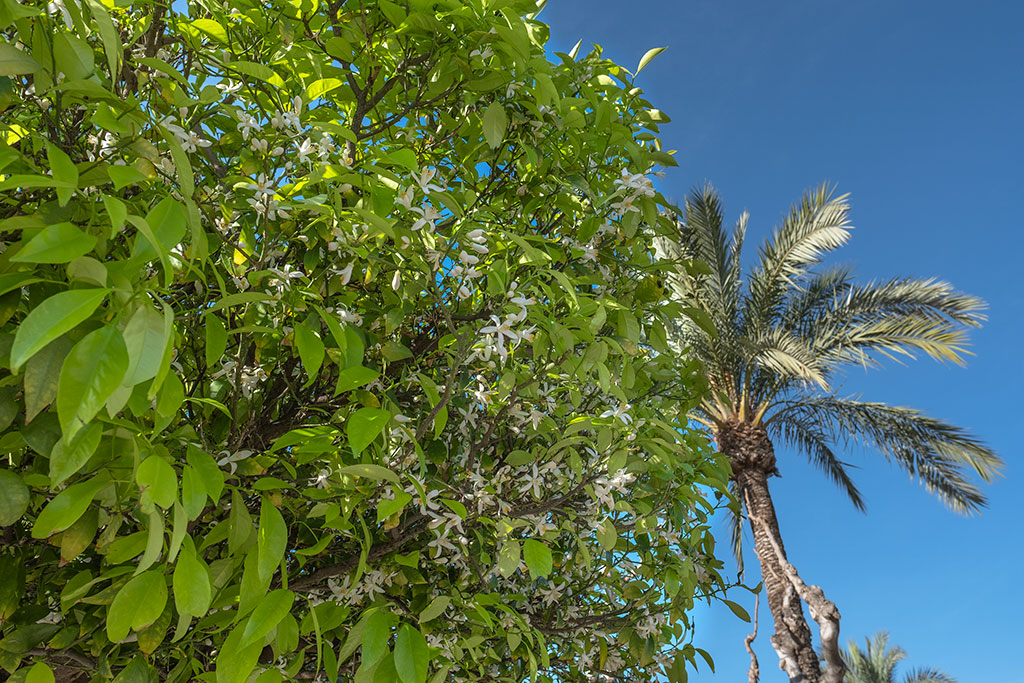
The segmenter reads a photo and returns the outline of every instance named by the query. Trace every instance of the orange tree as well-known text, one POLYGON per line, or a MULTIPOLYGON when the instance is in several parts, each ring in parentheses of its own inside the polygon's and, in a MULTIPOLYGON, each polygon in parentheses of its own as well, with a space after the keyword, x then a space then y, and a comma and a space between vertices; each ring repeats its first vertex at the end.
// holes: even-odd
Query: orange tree
POLYGON ((0 419, 0 664, 14 680, 216 681, 345 680, 592 680, 594 675, 684 677, 696 654, 686 609, 723 588, 707 518, 723 500, 728 469, 685 424, 704 391, 698 365, 679 366, 667 355, 663 317, 679 307, 642 294, 653 275, 652 236, 672 231, 649 175, 672 160, 655 137, 663 115, 644 101, 629 72, 593 53, 545 56, 546 30, 529 1, 130 3, 60 0, 35 6, 2 0, 0 57, 0 419))

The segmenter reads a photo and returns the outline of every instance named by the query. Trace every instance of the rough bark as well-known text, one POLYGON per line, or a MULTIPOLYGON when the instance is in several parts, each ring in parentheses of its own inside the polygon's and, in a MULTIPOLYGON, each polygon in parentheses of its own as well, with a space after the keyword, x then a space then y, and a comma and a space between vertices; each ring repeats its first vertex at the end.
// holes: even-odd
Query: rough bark
POLYGON ((723 427, 715 435, 719 450, 730 458, 733 477, 738 484, 746 507, 764 584, 764 593, 774 620, 775 633, 770 640, 780 659, 780 668, 785 671, 791 683, 821 683, 820 663, 814 648, 810 629, 804 614, 801 599, 781 562, 787 560, 768 484, 768 477, 777 472, 773 447, 763 426, 749 423, 735 423, 723 427))
POLYGON ((821 677, 822 683, 843 683, 847 668, 841 654, 838 642, 839 634, 840 614, 835 604, 828 600, 821 588, 815 585, 808 586, 802 579, 793 565, 783 557, 780 546, 773 543, 773 548, 789 580, 797 591, 800 597, 807 605, 812 617, 818 624, 823 657, 827 666, 821 677))

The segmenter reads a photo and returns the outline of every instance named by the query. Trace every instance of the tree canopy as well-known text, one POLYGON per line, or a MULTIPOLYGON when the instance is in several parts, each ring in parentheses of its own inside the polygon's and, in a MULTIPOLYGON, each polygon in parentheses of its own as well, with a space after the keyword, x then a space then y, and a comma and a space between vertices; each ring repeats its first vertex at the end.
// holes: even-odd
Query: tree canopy
POLYGON ((322 677, 332 681, 589 680, 598 673, 683 680, 698 655, 686 609, 723 588, 708 516, 726 500, 727 466, 687 424, 686 414, 703 396, 700 366, 668 354, 664 321, 682 310, 651 292, 656 270, 651 240, 674 229, 650 175, 673 160, 656 138, 665 116, 645 101, 630 72, 592 52, 549 55, 534 3, 514 0, 131 2, 57 0, 33 5, 3 0, 0 9, 0 349, 0 664, 14 681, 66 680, 267 682, 322 677))

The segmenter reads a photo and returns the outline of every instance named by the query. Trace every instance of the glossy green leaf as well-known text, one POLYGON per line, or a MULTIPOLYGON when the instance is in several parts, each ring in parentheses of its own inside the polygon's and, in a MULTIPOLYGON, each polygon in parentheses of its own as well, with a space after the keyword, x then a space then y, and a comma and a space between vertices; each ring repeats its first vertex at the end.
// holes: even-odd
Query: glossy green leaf
POLYGON ((515 572, 519 566, 521 559, 521 546, 517 541, 509 539, 504 542, 499 552, 498 563, 499 572, 503 576, 507 578, 515 572))
POLYGON ((96 494, 110 483, 109 475, 102 473, 87 481, 72 485, 62 491, 45 506, 38 516, 32 529, 32 537, 38 539, 47 538, 54 533, 64 530, 76 522, 86 510, 96 494))
POLYGON ((42 350, 30 358, 25 366, 24 382, 25 422, 30 422, 40 411, 53 402, 57 395, 59 375, 64 361, 72 346, 68 337, 62 336, 45 346, 42 350))
POLYGON ((11 368, 17 370, 30 358, 55 339, 84 321, 93 313, 109 292, 109 289, 83 289, 63 292, 53 295, 31 310, 19 326, 11 350, 11 368))
POLYGON ((249 618, 243 633, 241 643, 243 647, 260 642, 289 613, 295 596, 291 590, 279 589, 270 592, 257 606, 249 618))
POLYGON ((394 472, 387 468, 378 465, 370 464, 357 464, 338 468, 339 473, 358 477, 362 477, 376 481, 388 481, 396 484, 400 484, 400 480, 394 472))
MULTIPOLYGON (((66 206, 78 185, 79 174, 76 166, 67 153, 51 143, 47 143, 47 155, 53 177, 59 184, 56 189, 60 206, 66 206)), ((91 57, 92 53, 88 46, 74 37, 74 40, 79 42, 86 47, 83 52, 91 57)))
POLYGON ((136 480, 141 491, 142 500, 150 500, 162 508, 167 509, 173 505, 177 495, 177 478, 173 467, 162 457, 155 455, 150 455, 139 466, 136 473, 136 480))
POLYGON ((208 315, 204 317, 205 327, 205 358, 206 362, 209 367, 216 367, 226 348, 228 339, 226 329, 222 321, 216 315, 208 315))
POLYGON ((306 96, 307 100, 312 101, 322 97, 327 93, 340 87, 345 84, 342 80, 335 78, 323 78, 315 81, 306 88, 306 96))
POLYGON ((360 452, 376 439, 391 419, 390 411, 378 408, 363 407, 357 410, 346 422, 346 434, 350 445, 355 452, 360 452))
POLYGON ((36 235, 10 258, 14 262, 57 264, 69 262, 92 251, 97 241, 96 237, 86 233, 72 223, 66 222, 48 226, 36 235))
POLYGON ((100 0, 85 0, 96 22, 108 64, 109 74, 118 74, 120 70, 119 64, 122 57, 123 49, 117 30, 114 26, 111 17, 100 0))
POLYGON ((29 670, 24 679, 24 683, 55 683, 55 677, 53 672, 48 665, 42 662, 36 662, 29 670))
POLYGON ((447 596, 438 596, 431 601, 420 613, 418 618, 421 623, 429 621, 442 615, 445 611, 451 602, 451 598, 447 596))
POLYGON ((552 555, 551 551, 545 543, 532 539, 528 539, 523 542, 523 558, 531 574, 535 578, 548 576, 552 570, 552 555))
POLYGON ((56 404, 65 441, 93 419, 122 381, 128 368, 129 360, 123 337, 116 327, 109 325, 94 331, 87 335, 73 347, 65 359, 60 374, 56 404))
POLYGON ((311 381, 315 378, 322 364, 325 354, 325 347, 318 334, 303 324, 297 324, 294 329, 295 340, 297 345, 301 361, 311 381))
POLYGON ((208 570, 202 559, 198 558, 189 543, 178 555, 172 579, 172 584, 174 593, 175 605, 179 613, 200 617, 205 615, 209 609, 212 598, 212 589, 208 570))
POLYGON ((401 627, 396 638, 394 653, 395 668, 402 683, 425 683, 428 671, 429 661, 429 653, 425 638, 419 630, 408 624, 401 627))
POLYGON ((744 621, 749 623, 751 621, 751 617, 741 605, 732 601, 722 598, 722 602, 739 618, 744 621))
POLYGON ((492 149, 498 147, 503 141, 508 123, 508 117, 502 104, 498 102, 493 102, 485 111, 483 117, 483 127, 485 140, 492 149))
POLYGON ((0 526, 8 526, 18 521, 27 510, 30 499, 30 491, 18 474, 7 469, 0 469, 0 526))
POLYGON ((606 550, 610 550, 614 549, 618 538, 617 531, 614 524, 610 519, 606 519, 597 530, 597 537, 602 547, 606 550))
POLYGON ((258 550, 258 574, 261 581, 268 581, 273 575, 281 561, 287 548, 288 536, 288 529, 280 512, 265 496, 261 502, 257 544, 258 550))
POLYGON ((157 375, 167 342, 165 335, 164 316, 146 301, 140 305, 131 316, 124 328, 123 336, 129 359, 128 368, 122 381, 125 386, 134 386, 157 375))
POLYGON ((338 379, 335 389, 335 395, 358 388, 376 380, 381 375, 378 371, 359 365, 360 366, 349 367, 339 372, 338 379))
POLYGON ((634 73, 634 77, 640 73, 653 59, 667 49, 667 47, 650 48, 642 57, 634 73))
POLYGON ((215 664, 215 683, 243 683, 247 681, 258 663, 260 654, 263 648, 259 642, 246 646, 242 646, 243 627, 241 625, 234 628, 230 635, 223 641, 223 646, 217 656, 215 664))
POLYGON ((380 609, 375 609, 365 620, 362 636, 362 660, 364 665, 376 663, 388 650, 388 643, 391 632, 391 616, 386 612, 380 609))
POLYGON ((200 18, 191 22, 192 26, 222 43, 226 43, 228 39, 226 29, 219 23, 211 19, 200 18))
POLYGON ((108 638, 114 643, 125 639, 131 630, 138 631, 154 622, 163 611, 167 601, 167 589, 164 575, 157 571, 148 571, 134 577, 119 590, 110 605, 107 613, 106 628, 108 638))
POLYGON ((23 74, 30 74, 42 68, 40 64, 29 55, 15 47, 12 43, 0 43, 0 76, 9 76, 23 74))
POLYGON ((81 469, 98 449, 104 426, 98 422, 93 422, 78 432, 69 443, 62 440, 55 444, 50 455, 49 474, 52 484, 56 486, 81 469))

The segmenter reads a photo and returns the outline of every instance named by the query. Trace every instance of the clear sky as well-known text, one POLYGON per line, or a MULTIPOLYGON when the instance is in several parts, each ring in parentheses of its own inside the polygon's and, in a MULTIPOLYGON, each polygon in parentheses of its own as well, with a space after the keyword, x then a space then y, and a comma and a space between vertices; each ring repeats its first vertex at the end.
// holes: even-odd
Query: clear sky
MULTIPOLYGON (((869 373, 851 372, 842 388, 865 398, 916 407, 979 434, 1007 460, 1006 478, 987 488, 991 506, 980 518, 958 518, 873 452, 852 451, 856 481, 868 500, 868 514, 858 513, 829 482, 796 454, 779 449, 781 479, 771 480, 788 554, 807 582, 820 584, 842 613, 842 643, 885 629, 910 655, 907 666, 939 666, 963 682, 1024 683, 1019 657, 1024 619, 1024 472, 1019 459, 1024 326, 1021 281, 1024 240, 1019 206, 1024 194, 1024 3, 1006 1, 784 0, 780 2, 721 0, 551 0, 540 18, 553 27, 550 48, 566 51, 579 39, 604 46, 606 56, 632 69, 649 47, 670 46, 639 77, 648 99, 674 119, 661 130, 666 147, 677 150, 678 169, 671 169, 658 189, 678 203, 693 185, 710 180, 721 192, 730 222, 744 209, 749 209, 748 256, 804 190, 827 179, 852 196, 853 239, 832 261, 854 264, 862 277, 937 276, 989 302, 989 322, 973 335, 975 356, 966 369, 922 360, 869 373)), ((714 655, 719 674, 701 673, 690 680, 746 681, 747 658, 742 641, 749 628, 723 607, 699 611, 696 642, 714 655)), ((764 683, 785 681, 769 643, 771 617, 762 604, 758 651, 764 683)), ((727 526, 718 525, 723 554, 727 549, 727 526)), ((752 597, 739 591, 733 597, 753 609, 752 597)), ((756 560, 748 551, 748 565, 756 576, 756 560)))

